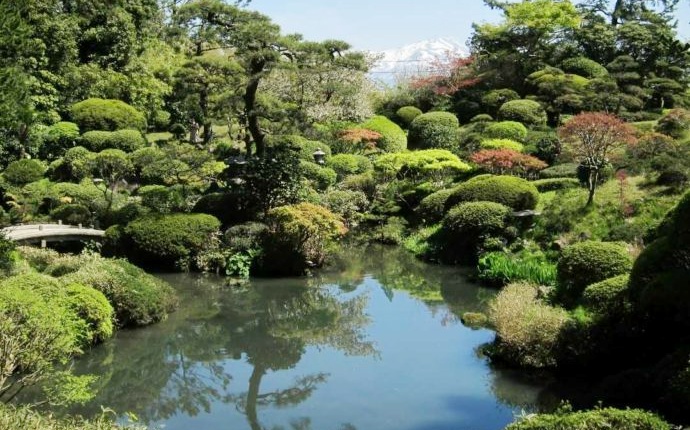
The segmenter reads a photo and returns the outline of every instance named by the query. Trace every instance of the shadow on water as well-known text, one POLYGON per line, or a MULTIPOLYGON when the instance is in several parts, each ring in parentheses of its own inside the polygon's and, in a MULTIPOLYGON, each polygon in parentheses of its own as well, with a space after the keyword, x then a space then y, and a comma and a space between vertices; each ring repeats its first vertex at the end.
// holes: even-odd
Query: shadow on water
POLYGON ((501 429, 521 410, 535 411, 552 402, 544 391, 545 379, 531 379, 514 372, 491 368, 475 350, 494 336, 489 330, 470 330, 458 321, 464 311, 482 311, 495 292, 469 283, 462 269, 424 264, 403 250, 380 247, 346 249, 334 265, 306 278, 257 279, 240 286, 226 286, 220 277, 189 274, 159 274, 180 292, 182 306, 164 322, 147 328, 120 332, 114 339, 94 349, 74 364, 75 371, 99 375, 97 396, 91 403, 64 412, 92 415, 100 412, 101 404, 121 413, 132 411, 143 422, 163 426, 169 430, 193 428, 213 429, 380 429, 407 428, 416 430, 473 429, 501 429))

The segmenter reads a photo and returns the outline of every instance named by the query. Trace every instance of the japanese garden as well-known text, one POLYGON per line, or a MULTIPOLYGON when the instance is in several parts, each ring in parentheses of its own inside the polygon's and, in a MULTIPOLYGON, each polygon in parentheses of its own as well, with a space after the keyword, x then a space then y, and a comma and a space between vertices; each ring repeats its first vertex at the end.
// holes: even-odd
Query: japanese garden
POLYGON ((483 0, 486 9, 500 12, 499 23, 475 22, 466 55, 450 54, 434 61, 431 71, 387 85, 376 84, 369 73, 378 58, 338 39, 315 41, 287 32, 245 0, 0 0, 0 426, 0 430, 308 429, 669 430, 690 426, 690 223, 690 43, 677 34, 679 0, 483 0))

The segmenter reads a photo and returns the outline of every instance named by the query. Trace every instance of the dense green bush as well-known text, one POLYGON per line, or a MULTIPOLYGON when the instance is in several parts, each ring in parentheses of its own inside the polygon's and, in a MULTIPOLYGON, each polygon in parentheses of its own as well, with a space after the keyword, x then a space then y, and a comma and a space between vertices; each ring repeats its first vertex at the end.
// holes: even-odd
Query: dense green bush
POLYGON ((520 143, 516 141, 509 139, 489 139, 481 141, 480 146, 481 149, 496 150, 504 149, 511 150, 517 152, 523 152, 524 146, 520 143))
POLYGON ((50 212, 50 217, 54 220, 61 220, 66 224, 76 225, 81 224, 85 226, 89 226, 93 220, 93 216, 89 208, 81 204, 65 204, 57 207, 50 212))
POLYGON ((498 111, 498 119, 504 121, 516 121, 528 125, 535 126, 544 125, 546 122, 546 114, 543 108, 537 101, 522 99, 509 101, 503 104, 498 111))
POLYGON ((342 217, 347 226, 352 226, 357 224, 369 207, 370 203, 366 195, 361 191, 344 190, 336 189, 331 189, 321 197, 321 203, 328 209, 334 213, 342 217))
POLYGON ((248 208, 246 200, 240 193, 209 193, 201 196, 192 209, 192 213, 203 213, 213 215, 225 225, 243 222, 254 217, 255 213, 254 208, 248 208))
POLYGON ((302 160, 310 162, 315 162, 314 154, 318 149, 325 153, 324 159, 327 161, 331 158, 331 148, 326 144, 319 141, 310 140, 298 135, 285 135, 276 139, 282 144, 286 144, 297 150, 300 158, 302 160))
POLYGON ((146 130, 146 119, 143 114, 131 106, 119 100, 92 98, 73 104, 70 110, 71 119, 78 124, 82 132, 93 130, 102 130, 111 131, 123 129, 133 129, 141 131, 146 130))
POLYGON ((371 130, 381 134, 381 138, 377 140, 376 145, 377 149, 384 152, 397 152, 404 151, 407 147, 407 137, 404 131, 396 124, 384 116, 375 116, 360 125, 361 128, 371 130))
POLYGON ((98 152, 108 148, 119 149, 128 152, 132 152, 138 149, 145 147, 147 143, 145 138, 140 131, 131 129, 124 129, 113 131, 105 131, 95 130, 84 133, 81 137, 81 144, 91 151, 98 152))
POLYGON ((429 112, 418 116, 413 120, 409 127, 408 146, 411 149, 442 149, 453 150, 457 149, 458 143, 458 136, 459 122, 456 116, 448 112, 429 112))
POLYGON ((404 127, 408 127, 415 118, 423 113, 419 108, 412 106, 403 106, 396 111, 396 117, 401 125, 404 127))
POLYGON ((540 177, 544 179, 559 178, 577 178, 578 174, 578 163, 565 163, 552 166, 542 170, 539 173, 540 177))
POLYGON ((526 147, 531 148, 527 152, 550 164, 554 164, 558 156, 561 152, 561 144, 558 135, 553 131, 530 130, 527 135, 524 141, 526 147))
POLYGON ((277 207, 269 211, 267 217, 268 230, 263 245, 264 252, 261 264, 261 269, 264 273, 275 274, 301 274, 310 267, 319 267, 324 263, 330 247, 346 232, 346 228, 338 216, 323 207, 307 203, 277 207))
POLYGON ((513 121, 504 121, 490 124, 484 129, 483 133, 488 137, 494 139, 507 139, 519 142, 524 142, 527 136, 528 132, 527 128, 522 123, 513 121))
POLYGON ((92 287, 105 295, 114 308, 118 326, 142 326, 157 322, 163 319, 176 307, 177 301, 174 291, 168 284, 149 274, 124 260, 102 259, 95 259, 86 263, 75 272, 70 273, 60 278, 65 285, 78 284, 92 287))
POLYGON ((605 408, 588 411, 573 412, 569 411, 562 411, 551 414, 544 414, 530 415, 508 426, 505 430, 573 430, 577 429, 586 430, 672 430, 671 426, 660 418, 652 413, 636 409, 624 409, 605 408))
POLYGON ((576 57, 574 58, 569 58, 563 62, 561 68, 564 72, 573 74, 588 78, 606 78, 609 74, 608 70, 603 66, 595 61, 585 57, 576 57))
POLYGON ((493 121, 493 117, 491 115, 487 114, 478 114, 471 118, 469 122, 474 125, 474 124, 479 123, 489 123, 493 121))
POLYGON ((486 201, 474 201, 459 204, 448 211, 442 221, 442 229, 438 232, 442 242, 443 254, 442 259, 448 262, 465 262, 476 261, 476 255, 488 248, 486 241, 501 237, 505 232, 507 218, 511 211, 508 207, 498 203, 486 201))
POLYGON ((390 178, 421 180, 432 179, 440 180, 448 177, 452 177, 470 171, 471 167, 462 161, 450 151, 441 149, 430 149, 424 150, 403 152, 379 156, 374 162, 374 169, 385 177, 390 178))
POLYGON ((584 241, 565 248, 562 252, 557 265, 558 275, 558 282, 556 290, 556 300, 567 306, 573 306, 580 298, 585 288, 589 285, 620 275, 628 273, 632 266, 632 259, 624 244, 609 242, 584 241))
POLYGON ((228 248, 235 252, 245 252, 256 251, 261 249, 264 237, 268 230, 268 225, 254 221, 232 226, 225 231, 224 236, 224 241, 228 248))
POLYGON ((628 292, 629 274, 623 274, 590 285, 586 287, 582 295, 582 304, 589 310, 597 314, 604 315, 620 314, 629 308, 628 292))
POLYGON ((74 313, 86 323, 86 331, 83 343, 89 345, 99 343, 109 338, 113 335, 115 314, 113 307, 103 293, 89 286, 77 284, 70 284, 65 287, 65 291, 68 297, 68 306, 74 313))
POLYGON ((111 417, 105 414, 105 413, 91 420, 87 420, 77 417, 69 417, 57 418, 52 415, 43 415, 28 407, 21 407, 2 404, 0 407, 0 428, 9 430, 11 429, 34 430, 146 430, 140 426, 122 426, 112 421, 111 417))
POLYGON ((440 221, 445 216, 446 210, 446 203, 449 197, 453 193, 454 189, 442 189, 427 196, 421 201, 415 211, 419 219, 426 224, 434 224, 440 221))
POLYGON ((454 188, 453 192, 447 200, 446 207, 451 207, 461 202, 476 201, 487 201, 500 203, 511 208, 516 211, 534 209, 536 207, 539 197, 539 193, 535 186, 528 181, 524 179, 511 176, 488 176, 481 179, 467 181, 454 188))
POLYGON ((41 159, 52 160, 63 155, 64 151, 74 146, 79 137, 80 131, 77 124, 70 122, 59 122, 48 127, 42 137, 41 146, 38 153, 41 159))
POLYGON ((337 172, 339 179, 349 175, 364 173, 372 169, 372 164, 369 158, 363 155, 349 154, 338 154, 331 157, 326 165, 337 172))
POLYGON ((220 226, 218 219, 210 215, 204 214, 172 214, 168 215, 150 215, 130 222, 124 229, 125 239, 123 246, 129 246, 126 253, 129 258, 143 263, 161 265, 169 267, 179 262, 183 262, 194 256, 208 245, 213 235, 217 233, 220 226))
POLYGON ((682 138, 688 135, 690 128, 690 111, 683 109, 672 109, 658 120, 655 131, 672 137, 676 139, 682 138))
POLYGON ((308 180, 313 188, 320 191, 324 191, 335 184, 337 180, 337 175, 336 171, 328 167, 322 166, 313 162, 301 160, 300 167, 303 177, 308 180))
POLYGON ((52 180, 60 182, 73 181, 80 181, 90 175, 89 165, 90 161, 94 154, 82 146, 77 146, 67 150, 62 158, 57 160, 50 165, 46 173, 52 180))
POLYGON ((179 211, 186 209, 186 204, 184 196, 181 190, 176 187, 168 187, 160 185, 149 185, 138 188, 137 195, 141 198, 141 202, 143 206, 150 209, 155 212, 163 214, 179 211))
POLYGON ((489 91, 482 96, 481 102, 484 107, 491 115, 495 115, 501 106, 505 103, 511 101, 520 99, 519 94, 513 90, 504 88, 505 89, 497 89, 489 91))
POLYGON ((32 182, 40 180, 44 175, 46 171, 46 166, 41 161, 33 159, 21 159, 12 162, 7 166, 3 173, 4 179, 11 184, 19 186, 32 182))
POLYGON ((547 305, 539 299, 539 286, 527 283, 513 283, 504 287, 490 303, 488 317, 496 332, 496 338, 489 352, 492 360, 505 362, 522 367, 542 368, 555 366, 559 339, 562 330, 569 320, 568 314, 564 309, 547 305))
POLYGON ((551 191, 567 189, 576 188, 580 186, 580 180, 573 178, 559 178, 543 179, 532 181, 532 183, 537 189, 540 193, 551 191))

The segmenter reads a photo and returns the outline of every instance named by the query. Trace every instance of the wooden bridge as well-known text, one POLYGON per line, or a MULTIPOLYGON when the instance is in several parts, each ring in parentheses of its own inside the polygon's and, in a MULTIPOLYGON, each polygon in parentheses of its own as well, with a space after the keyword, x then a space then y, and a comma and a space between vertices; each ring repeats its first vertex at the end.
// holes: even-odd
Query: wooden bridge
POLYGON ((0 230, 4 234, 7 239, 22 243, 40 243, 41 247, 45 247, 48 242, 86 240, 100 239, 104 237, 105 231, 80 225, 68 225, 60 223, 54 224, 35 224, 17 225, 4 228, 0 230))

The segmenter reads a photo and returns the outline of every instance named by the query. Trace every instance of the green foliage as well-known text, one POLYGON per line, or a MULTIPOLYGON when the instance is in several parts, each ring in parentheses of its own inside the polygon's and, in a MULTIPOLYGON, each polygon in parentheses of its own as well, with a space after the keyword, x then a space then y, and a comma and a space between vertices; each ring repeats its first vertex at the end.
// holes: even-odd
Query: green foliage
POLYGON ((637 409, 625 409, 603 408, 589 411, 573 412, 569 410, 557 412, 553 414, 544 414, 530 415, 508 426, 505 430, 564 430, 568 429, 599 430, 669 430, 673 427, 654 414, 637 409))
POLYGON ((542 170, 539 173, 540 177, 544 179, 561 178, 577 178, 578 174, 578 163, 565 163, 552 166, 542 170))
POLYGON ((539 290, 537 286, 529 283, 513 283, 504 287, 492 301, 489 306, 489 319, 496 331, 496 337, 491 352, 491 358, 496 361, 501 361, 522 367, 543 368, 554 367, 556 363, 556 354, 560 333, 569 320, 568 313, 561 308, 548 306, 539 299, 539 290))
POLYGON ((491 115, 487 114, 478 114, 471 118, 470 121, 471 124, 480 123, 488 123, 493 121, 493 117, 491 115))
POLYGON ((60 182, 65 181, 80 181, 90 175, 90 167, 89 163, 94 154, 82 146, 77 146, 67 150, 62 158, 55 161, 48 168, 47 174, 52 180, 60 182))
POLYGON ((101 151, 109 148, 122 150, 126 152, 132 152, 138 149, 145 147, 147 143, 145 138, 139 130, 127 129, 112 131, 101 131, 99 130, 86 132, 81 137, 81 144, 88 149, 95 152, 101 151))
POLYGON ((396 111, 396 116, 400 123, 404 127, 409 127, 409 126, 415 118, 423 113, 419 108, 412 106, 403 106, 396 111))
POLYGON ((338 154, 331 157, 326 165, 337 172, 339 179, 349 175, 360 174, 372 170, 372 164, 369 158, 363 155, 351 154, 338 154))
POLYGON ((585 77, 586 78, 604 78, 608 77, 609 73, 605 67, 593 60, 585 57, 576 57, 574 58, 569 58, 563 62, 561 68, 564 72, 585 77))
POLYGON ((399 179, 407 178, 416 180, 441 179, 454 176, 471 170, 470 166, 463 162, 455 155, 449 151, 441 149, 430 149, 424 150, 403 152, 379 156, 374 162, 374 169, 387 177, 392 178, 396 177, 399 179))
POLYGON ((376 227, 371 234, 374 241, 379 243, 391 245, 398 245, 402 244, 406 235, 407 223, 404 218, 392 216, 386 219, 384 223, 376 227))
POLYGON ((683 138, 687 136, 690 129, 690 111, 683 109, 672 109, 658 120, 657 124, 654 130, 657 132, 665 134, 675 139, 683 138))
POLYGON ((82 132, 94 130, 102 130, 111 131, 123 129, 132 129, 142 131, 146 130, 146 119, 143 114, 131 106, 122 101, 118 100, 91 98, 74 104, 70 109, 70 115, 73 122, 77 123, 82 132))
POLYGON ((374 116, 360 125, 361 128, 371 130, 381 134, 383 136, 376 141, 376 148, 383 152, 388 152, 388 153, 404 151, 407 147, 407 137, 404 131, 396 124, 384 116, 374 116))
POLYGON ((246 222, 246 223, 235 225, 227 229, 224 234, 224 241, 228 248, 237 253, 246 253, 261 249, 264 235, 267 233, 268 227, 266 224, 255 222, 246 222))
POLYGON ((514 151, 519 152, 523 152, 524 146, 520 143, 514 140, 508 139, 489 139, 483 140, 480 144, 480 149, 505 149, 514 151))
POLYGON ((579 299, 587 286, 616 276, 628 273, 632 266, 632 259, 626 247, 620 243, 589 241, 584 241, 570 246, 564 249, 559 259, 557 267, 558 273, 558 281, 555 293, 557 301, 567 306, 573 306, 579 299))
MULTIPOLYGON (((488 137, 492 139, 506 139, 519 142, 524 142, 527 136, 528 132, 527 128, 522 123, 513 121, 503 121, 490 124, 484 129, 483 133, 488 137)), ((513 149, 512 147, 507 149, 513 149)))
POLYGON ((157 213, 166 214, 177 211, 183 211, 186 207, 186 203, 183 195, 179 187, 167 187, 160 185, 149 185, 138 188, 136 194, 140 196, 142 205, 157 213))
POLYGON ((316 163, 302 160, 300 163, 300 167, 303 177, 309 181, 314 189, 321 191, 324 191, 335 184, 337 180, 337 175, 336 171, 328 167, 322 166, 316 163))
POLYGON ((175 214, 161 215, 150 215, 130 222, 124 229, 125 238, 122 245, 131 259, 144 263, 161 265, 169 267, 181 261, 187 260, 203 250, 208 244, 212 236, 217 233, 221 223, 213 216, 205 214, 175 214))
POLYGON ((448 211, 442 221, 442 228, 439 233, 444 255, 443 259, 450 262, 461 261, 474 261, 477 253, 494 246, 485 246, 491 243, 493 238, 500 238, 505 232, 507 218, 511 211, 510 208, 498 203, 487 201, 472 201, 458 204, 448 211))
POLYGON ((328 209, 334 213, 342 217, 347 227, 358 224, 364 213, 366 212, 370 205, 369 198, 361 191, 333 189, 325 193, 321 199, 321 203, 328 209))
POLYGON ((177 299, 173 289, 166 283, 140 269, 124 260, 102 259, 98 258, 84 264, 75 272, 70 273, 60 278, 65 285, 79 284, 91 287, 103 293, 113 307, 115 311, 117 325, 121 327, 149 325, 163 319, 177 306, 177 299))
POLYGON ((300 159, 309 162, 314 162, 314 152, 321 149, 325 154, 325 160, 328 161, 331 156, 331 148, 326 144, 320 141, 310 140, 298 135, 288 135, 286 136, 282 136, 278 138, 279 142, 283 145, 287 145, 297 150, 300 159))
POLYGON ((503 104, 507 102, 520 99, 520 97, 518 93, 511 89, 503 88, 505 89, 496 89, 489 91, 483 95, 481 100, 482 104, 491 114, 491 115, 495 115, 503 104))
POLYGON ((459 121, 456 116, 448 112, 429 112, 416 117, 409 126, 408 145, 410 149, 440 149, 453 150, 457 149, 459 121))
POLYGON ((12 162, 7 166, 3 173, 3 178, 11 184, 19 186, 32 182, 40 180, 44 175, 46 171, 46 167, 41 161, 32 159, 21 159, 12 162))
POLYGON ((113 335, 115 314, 113 307, 103 293, 91 287, 78 284, 71 284, 64 287, 68 298, 68 307, 80 318, 86 323, 86 332, 82 344, 89 345, 99 343, 109 338, 113 335))
POLYGON ((74 123, 61 121, 54 124, 47 128, 41 138, 42 140, 38 155, 43 159, 52 160, 63 155, 64 151, 74 146, 79 137, 80 131, 78 125, 74 123))
POLYGON ((582 295, 582 304, 589 310, 600 315, 619 315, 629 308, 628 292, 629 274, 623 274, 598 282, 594 283, 586 287, 582 295))
POLYGON ((525 281, 532 284, 548 286, 556 284, 556 265, 548 261, 543 254, 522 253, 517 255, 513 255, 502 252, 491 252, 480 256, 477 269, 479 279, 493 286, 500 286, 519 281, 525 281))
POLYGON ((93 216, 89 208, 81 204, 65 204, 57 207, 50 212, 50 217, 54 220, 61 220, 66 224, 76 225, 81 224, 87 227, 92 222, 93 216))
POLYGON ((576 188, 580 186, 580 180, 573 178, 568 178, 556 177, 558 178, 543 179, 532 181, 532 183, 537 189, 541 193, 552 191, 567 189, 576 188))
POLYGON ((538 126, 546 124, 546 113, 540 104, 535 101, 522 99, 505 102, 500 108, 498 112, 498 119, 505 121, 516 121, 531 126, 538 126))
POLYGON ((440 222, 446 212, 446 203, 449 197, 453 194, 454 190, 452 189, 442 189, 427 196, 421 201, 415 211, 418 217, 426 224, 434 224, 440 222))
POLYGON ((12 268, 14 264, 14 252, 16 248, 16 242, 13 241, 6 238, 4 234, 0 233, 0 274, 8 274, 12 268))
POLYGON ((526 152, 531 154, 550 164, 554 164, 561 151, 561 144, 557 134, 552 131, 544 131, 530 130, 527 135, 524 141, 526 148, 526 152), (531 148, 528 151, 527 148, 531 148))
POLYGON ((320 267, 325 261, 329 248, 346 232, 346 228, 338 216, 323 207, 307 203, 301 203, 296 205, 278 207, 269 211, 267 215, 268 230, 263 247, 264 252, 261 264, 261 269, 264 273, 279 274, 303 274, 308 267, 320 267), (278 260, 282 264, 274 264, 278 260))
POLYGON ((533 184, 526 180, 521 178, 510 176, 488 176, 480 179, 474 179, 461 184, 453 189, 453 193, 447 199, 446 207, 451 207, 461 202, 478 201, 486 201, 499 203, 509 207, 516 211, 534 209, 539 199, 539 192, 533 184))

